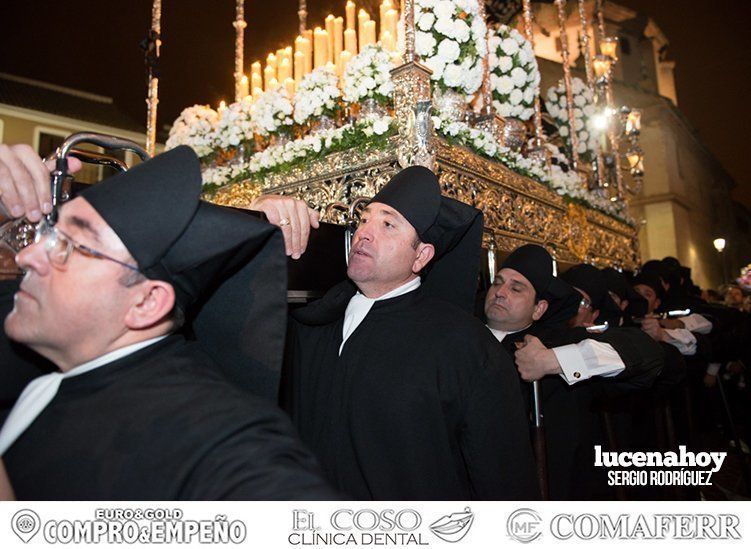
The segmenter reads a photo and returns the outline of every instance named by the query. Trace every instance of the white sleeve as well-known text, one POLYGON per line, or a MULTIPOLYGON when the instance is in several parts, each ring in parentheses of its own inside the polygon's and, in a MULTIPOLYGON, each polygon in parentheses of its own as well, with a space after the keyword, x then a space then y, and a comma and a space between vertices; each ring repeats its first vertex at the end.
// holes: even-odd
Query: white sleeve
POLYGON ((625 365, 616 351, 611 345, 593 340, 588 339, 578 343, 552 348, 562 369, 561 377, 570 385, 594 376, 612 377, 625 370, 625 365))
POLYGON ((712 323, 702 315, 698 314, 692 314, 680 319, 683 323, 686 330, 705 335, 709 334, 713 327, 712 323))
POLYGON ((666 342, 675 347, 680 351, 682 355, 689 356, 695 355, 697 351, 697 344, 695 336, 687 329, 663 329, 668 338, 666 342))
POLYGON ((716 376, 721 368, 721 364, 719 363, 709 363, 706 369, 706 374, 713 375, 711 376, 716 376))

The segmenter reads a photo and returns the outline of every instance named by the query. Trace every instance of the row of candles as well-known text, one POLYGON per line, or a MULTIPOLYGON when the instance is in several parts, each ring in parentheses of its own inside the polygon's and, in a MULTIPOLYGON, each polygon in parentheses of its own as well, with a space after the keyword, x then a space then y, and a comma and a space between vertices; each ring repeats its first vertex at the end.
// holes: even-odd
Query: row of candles
MULTIPOLYGON (((367 46, 377 43, 376 32, 376 23, 364 9, 357 10, 355 2, 348 0, 345 6, 345 17, 336 17, 330 13, 325 20, 325 26, 305 31, 295 39, 294 46, 279 49, 268 54, 264 68, 258 60, 250 66, 250 78, 244 74, 240 83, 242 96, 251 95, 255 98, 265 91, 276 89, 283 86, 290 96, 294 94, 303 77, 314 69, 324 66, 329 66, 341 77, 350 60, 367 46)), ((397 56, 397 29, 399 13, 394 4, 394 0, 384 0, 379 7, 380 25, 380 42, 383 47, 397 56)))

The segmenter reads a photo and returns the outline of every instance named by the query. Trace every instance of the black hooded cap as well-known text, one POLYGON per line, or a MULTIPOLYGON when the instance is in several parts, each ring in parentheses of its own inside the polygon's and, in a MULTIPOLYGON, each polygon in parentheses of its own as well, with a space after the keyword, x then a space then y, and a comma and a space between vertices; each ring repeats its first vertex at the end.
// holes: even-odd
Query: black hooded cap
POLYGON ((80 194, 102 217, 120 238, 147 278, 169 282, 175 290, 176 304, 186 313, 196 338, 235 382, 256 393, 275 398, 281 362, 286 316, 286 262, 280 231, 273 226, 246 213, 200 201, 202 185, 199 160, 191 148, 180 146, 89 188, 80 194))
POLYGON ((627 314, 633 317, 642 317, 646 315, 648 305, 646 300, 634 290, 624 274, 611 267, 607 267, 602 270, 609 291, 615 294, 622 300, 628 300, 627 314))
POLYGON ((584 264, 579 264, 571 267, 561 275, 562 279, 571 285, 587 293, 589 296, 593 309, 598 310, 602 309, 607 305, 606 300, 612 301, 609 296, 606 281, 602 272, 592 265, 584 264))
POLYGON ((517 271, 529 280, 535 290, 537 298, 548 302, 548 310, 538 322, 555 323, 564 321, 576 315, 581 298, 581 294, 570 285, 554 275, 553 258, 543 247, 535 244, 526 244, 516 249, 504 260, 499 269, 509 268, 517 271))
POLYGON ((422 284, 422 291, 451 302, 472 313, 479 269, 483 231, 482 214, 478 209, 456 200, 442 196, 437 176, 430 170, 421 166, 412 166, 399 171, 370 201, 388 205, 400 213, 415 229, 421 241, 435 246, 435 256, 427 267, 422 284))
POLYGON ((664 287, 663 287, 661 278, 653 272, 647 271, 648 272, 643 272, 636 276, 632 281, 633 286, 641 285, 645 285, 652 288, 658 298, 664 301, 666 294, 664 287))

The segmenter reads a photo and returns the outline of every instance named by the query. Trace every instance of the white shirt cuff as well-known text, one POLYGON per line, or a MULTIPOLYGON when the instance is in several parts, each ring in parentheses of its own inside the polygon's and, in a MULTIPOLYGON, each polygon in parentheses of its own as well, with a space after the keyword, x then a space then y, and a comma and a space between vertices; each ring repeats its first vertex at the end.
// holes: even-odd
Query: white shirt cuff
POLYGON ((698 314, 691 314, 683 318, 679 319, 683 322, 685 329, 691 332, 695 332, 701 334, 706 335, 710 333, 713 327, 712 323, 702 315, 698 314))
POLYGON ((570 385, 594 376, 613 377, 625 369, 625 365, 616 351, 611 345, 593 340, 588 339, 578 343, 552 348, 562 369, 561 377, 570 385))
POLYGON ((696 354, 697 348, 697 344, 695 336, 688 329, 663 329, 668 338, 666 342, 674 346, 685 356, 691 356, 696 354))

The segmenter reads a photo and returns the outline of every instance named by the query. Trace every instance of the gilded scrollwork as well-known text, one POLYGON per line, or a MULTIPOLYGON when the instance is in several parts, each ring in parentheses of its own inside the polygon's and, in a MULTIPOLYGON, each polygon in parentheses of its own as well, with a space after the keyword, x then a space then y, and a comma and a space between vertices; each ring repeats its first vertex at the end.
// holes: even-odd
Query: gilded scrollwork
MULTIPOLYGON (((486 230, 486 245, 492 238, 499 257, 524 243, 533 242, 546 246, 560 262, 575 263, 586 261, 599 266, 612 265, 633 270, 638 265, 639 259, 634 228, 600 212, 576 205, 570 205, 544 185, 515 173, 501 164, 481 157, 464 148, 450 145, 444 140, 435 137, 436 170, 443 194, 474 206, 483 211, 486 230)), ((215 194, 214 202, 245 208, 259 192, 294 196, 303 199, 322 212, 324 221, 341 223, 346 217, 346 211, 357 197, 371 197, 401 168, 398 159, 399 137, 393 137, 386 148, 366 151, 353 150, 333 154, 286 173, 270 177, 261 185, 250 182, 238 183, 215 194), (339 206, 327 209, 332 203, 339 206)))

